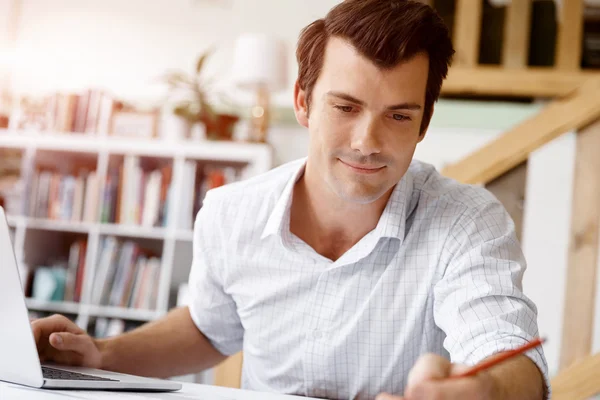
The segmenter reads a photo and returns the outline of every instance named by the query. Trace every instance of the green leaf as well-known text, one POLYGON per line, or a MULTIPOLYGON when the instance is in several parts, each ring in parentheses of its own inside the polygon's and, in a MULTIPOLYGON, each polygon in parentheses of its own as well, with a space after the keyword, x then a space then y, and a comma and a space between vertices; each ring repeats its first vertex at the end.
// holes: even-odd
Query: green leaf
POLYGON ((199 74, 201 71, 203 67, 206 60, 210 54, 212 50, 208 50, 200 56, 197 62, 196 67, 196 74, 199 74))
POLYGON ((178 116, 183 118, 193 123, 199 120, 199 115, 191 110, 190 105, 188 104, 181 104, 173 108, 173 113, 178 116))

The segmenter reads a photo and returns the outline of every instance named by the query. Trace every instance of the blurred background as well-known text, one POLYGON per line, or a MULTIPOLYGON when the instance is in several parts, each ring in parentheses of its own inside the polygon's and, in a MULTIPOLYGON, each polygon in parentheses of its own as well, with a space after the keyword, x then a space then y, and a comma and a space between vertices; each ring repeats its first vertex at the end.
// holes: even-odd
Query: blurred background
MULTIPOLYGON (((36 317, 61 312, 96 336, 111 336, 165 314, 170 308, 186 303, 186 282, 191 263, 193 221, 207 190, 261 173, 307 154, 308 134, 294 119, 292 104, 293 85, 296 77, 295 44, 301 29, 336 5, 338 0, 77 0, 0 0, 0 202, 6 209, 30 312, 36 317)), ((426 138, 417 148, 416 158, 430 163, 457 181, 486 186, 503 202, 513 218, 529 264, 524 280, 525 291, 538 305, 540 333, 548 338, 545 348, 552 376, 600 348, 600 323, 598 258, 600 201, 600 0, 429 0, 449 26, 457 52, 426 138)), ((239 386, 239 376, 222 367, 187 379, 230 386, 239 386)))

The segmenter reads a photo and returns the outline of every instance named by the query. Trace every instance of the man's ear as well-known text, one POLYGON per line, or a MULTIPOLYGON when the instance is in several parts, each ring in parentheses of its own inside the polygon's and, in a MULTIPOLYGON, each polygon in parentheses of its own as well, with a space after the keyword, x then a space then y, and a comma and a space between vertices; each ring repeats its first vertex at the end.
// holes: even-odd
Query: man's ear
POLYGON ((308 107, 305 90, 300 88, 298 81, 296 81, 294 88, 294 109, 296 118, 299 124, 307 128, 308 128, 308 107))

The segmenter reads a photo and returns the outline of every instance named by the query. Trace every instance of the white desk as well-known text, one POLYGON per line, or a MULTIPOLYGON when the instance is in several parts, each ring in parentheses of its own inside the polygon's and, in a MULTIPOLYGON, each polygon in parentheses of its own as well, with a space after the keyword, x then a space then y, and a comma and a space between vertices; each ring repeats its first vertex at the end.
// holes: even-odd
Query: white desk
POLYGON ((11 384, 0 381, 0 400, 71 400, 76 399, 93 400, 116 399, 132 400, 151 399, 182 400, 285 400, 300 399, 307 400, 307 397, 290 396, 277 394, 256 392, 205 385, 188 383, 183 383, 183 389, 177 392, 161 393, 148 393, 87 391, 71 390, 48 390, 36 389, 18 385, 11 384))

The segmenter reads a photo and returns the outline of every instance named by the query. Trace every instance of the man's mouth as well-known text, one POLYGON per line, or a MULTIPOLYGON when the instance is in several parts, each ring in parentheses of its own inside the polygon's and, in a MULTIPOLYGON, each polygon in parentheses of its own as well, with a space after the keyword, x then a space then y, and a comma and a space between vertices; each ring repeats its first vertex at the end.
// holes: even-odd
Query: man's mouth
POLYGON ((356 163, 342 160, 343 159, 337 159, 342 163, 348 167, 355 172, 365 174, 373 174, 378 172, 385 168, 385 166, 365 164, 356 163))

